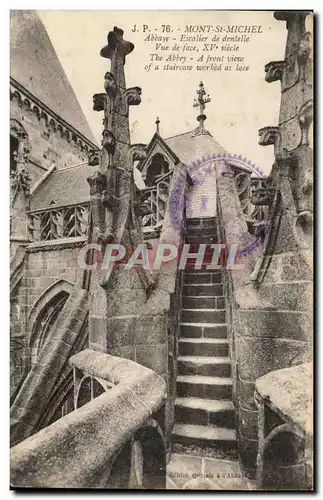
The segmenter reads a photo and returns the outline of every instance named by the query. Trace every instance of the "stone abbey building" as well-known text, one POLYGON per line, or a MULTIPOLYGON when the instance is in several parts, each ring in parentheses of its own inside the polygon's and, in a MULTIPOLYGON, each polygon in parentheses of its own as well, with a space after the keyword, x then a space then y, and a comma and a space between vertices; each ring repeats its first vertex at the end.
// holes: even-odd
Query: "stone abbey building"
POLYGON ((10 353, 11 421, 11 482, 13 487, 223 489, 312 489, 312 303, 312 229, 313 205, 312 153, 312 16, 311 12, 275 11, 276 22, 285 22, 288 33, 284 60, 265 64, 265 81, 282 83, 279 123, 259 129, 259 144, 273 147, 273 167, 266 179, 242 158, 229 155, 206 128, 205 108, 209 100, 202 82, 197 89, 198 127, 169 139, 161 136, 157 119, 156 130, 149 144, 130 144, 129 106, 141 104, 141 88, 126 86, 124 65, 134 48, 120 29, 112 26, 100 55, 112 62, 93 100, 93 109, 103 116, 102 145, 96 142, 43 25, 35 11, 11 11, 10 144, 11 217, 10 224, 11 271, 10 293, 11 307, 10 353), (184 270, 179 268, 177 258, 154 270, 138 265, 128 270, 125 264, 106 269, 100 263, 95 244, 105 249, 118 243, 131 250, 139 246, 154 257, 160 245, 190 246, 191 253, 204 243, 207 257, 214 243, 223 243, 222 263, 231 244, 237 244, 244 266, 238 273, 226 266, 209 270, 205 260, 199 268, 191 255, 184 270), (214 464, 230 478, 227 482, 212 473, 214 464), (79 264, 80 251, 86 250, 87 267, 79 264), (135 183, 134 172, 143 182, 135 183))

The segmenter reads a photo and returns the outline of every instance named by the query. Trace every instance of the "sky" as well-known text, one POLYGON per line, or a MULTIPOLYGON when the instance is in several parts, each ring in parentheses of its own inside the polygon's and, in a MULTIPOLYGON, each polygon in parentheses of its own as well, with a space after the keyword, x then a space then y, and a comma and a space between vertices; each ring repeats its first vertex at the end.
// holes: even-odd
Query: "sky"
POLYGON ((110 69, 110 61, 99 56, 100 49, 106 44, 108 32, 116 25, 124 30, 124 38, 135 45, 134 51, 127 56, 125 68, 127 87, 138 86, 142 88, 142 104, 130 108, 131 143, 148 143, 155 131, 155 122, 157 115, 160 120, 160 135, 165 138, 192 130, 197 126, 197 108, 193 108, 193 103, 199 83, 202 79, 211 99, 204 112, 207 116, 206 127, 223 147, 230 153, 244 156, 259 167, 264 173, 269 173, 273 160, 273 147, 258 146, 258 129, 268 125, 278 125, 280 94, 280 82, 266 83, 264 77, 264 65, 273 60, 283 60, 287 33, 285 22, 274 20, 272 11, 70 11, 37 11, 47 30, 53 45, 93 132, 99 143, 101 139, 103 115, 92 110, 92 94, 104 91, 104 73, 110 69), (154 44, 143 41, 147 35, 141 31, 131 32, 135 23, 139 27, 147 23, 155 33, 161 34, 161 25, 170 25, 184 31, 186 25, 216 25, 221 24, 262 25, 263 35, 253 35, 250 42, 241 51, 251 69, 247 72, 200 72, 196 71, 184 72, 147 72, 144 68, 148 64, 154 44))

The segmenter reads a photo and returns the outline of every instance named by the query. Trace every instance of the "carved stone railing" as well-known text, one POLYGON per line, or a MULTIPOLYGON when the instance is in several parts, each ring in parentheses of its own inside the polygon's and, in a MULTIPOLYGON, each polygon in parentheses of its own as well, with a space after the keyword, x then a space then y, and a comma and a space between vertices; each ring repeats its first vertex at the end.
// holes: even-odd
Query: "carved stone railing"
MULTIPOLYGON (((151 370, 129 360, 116 357, 100 352, 87 349, 70 358, 70 362, 74 369, 74 374, 82 372, 86 375, 107 384, 103 393, 82 407, 63 417, 51 425, 25 440, 11 449, 11 484, 13 488, 23 487, 36 488, 96 488, 161 489, 165 488, 165 452, 164 437, 158 422, 154 416, 164 403, 166 388, 164 379, 151 370)), ((76 390, 80 384, 76 375, 76 390)))
POLYGON ((60 239, 73 238, 87 235, 88 227, 89 204, 86 203, 64 207, 50 208, 39 211, 28 212, 28 228, 30 236, 33 241, 46 241, 60 239))
POLYGON ((160 227, 165 217, 165 216, 169 194, 170 183, 173 175, 173 170, 156 179, 154 186, 141 190, 142 202, 146 204, 150 212, 150 213, 142 218, 142 225, 144 232, 154 231, 156 227, 160 227))

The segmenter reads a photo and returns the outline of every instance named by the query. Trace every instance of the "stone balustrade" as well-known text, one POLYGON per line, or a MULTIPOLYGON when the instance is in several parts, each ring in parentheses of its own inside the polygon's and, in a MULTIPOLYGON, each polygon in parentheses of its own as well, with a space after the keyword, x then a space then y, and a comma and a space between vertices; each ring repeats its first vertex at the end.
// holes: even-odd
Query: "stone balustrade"
POLYGON ((166 384, 164 379, 151 370, 132 361, 87 349, 73 356, 70 361, 75 373, 82 372, 99 380, 108 382, 104 392, 85 405, 79 408, 15 446, 11 450, 11 483, 14 488, 128 488, 132 489, 163 488, 165 484, 165 448, 163 434, 159 423, 153 418, 157 411, 162 409, 166 392, 166 384))
POLYGON ((73 238, 87 235, 88 229, 89 203, 83 203, 83 204, 61 207, 49 208, 44 210, 31 212, 28 215, 28 228, 30 236, 33 241, 47 241, 59 239, 73 238))

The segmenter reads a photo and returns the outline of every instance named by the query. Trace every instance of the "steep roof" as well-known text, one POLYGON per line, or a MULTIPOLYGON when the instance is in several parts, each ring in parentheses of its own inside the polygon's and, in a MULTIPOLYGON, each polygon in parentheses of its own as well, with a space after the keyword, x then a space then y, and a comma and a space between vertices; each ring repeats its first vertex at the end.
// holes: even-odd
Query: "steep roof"
POLYGON ((181 162, 187 165, 198 159, 202 159, 202 156, 213 154, 223 154, 228 152, 214 139, 213 135, 203 134, 195 135, 194 131, 190 131, 185 133, 173 136, 164 140, 170 149, 177 155, 181 162))
POLYGON ((63 119, 95 144, 97 143, 93 135, 72 87, 68 80, 45 28, 37 13, 31 10, 11 10, 10 15, 10 76, 14 79, 63 119))
POLYGON ((87 177, 93 175, 95 169, 87 164, 55 171, 47 178, 31 197, 30 206, 30 210, 40 210, 44 208, 59 206, 66 206, 85 202, 90 200, 90 187, 87 181, 87 177))
MULTIPOLYGON (((87 181, 87 177, 93 174, 93 167, 84 164, 82 165, 56 171, 52 173, 32 196, 30 210, 38 210, 49 207, 52 201, 54 201, 53 207, 81 203, 90 200, 90 189, 87 181)), ((157 140, 161 140, 175 154, 179 161, 187 165, 196 160, 210 154, 223 154, 228 152, 210 135, 194 135, 194 131, 189 132, 177 135, 164 140, 157 134, 154 135, 147 148, 157 140)), ((137 167, 141 170, 140 165, 137 167)))

